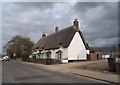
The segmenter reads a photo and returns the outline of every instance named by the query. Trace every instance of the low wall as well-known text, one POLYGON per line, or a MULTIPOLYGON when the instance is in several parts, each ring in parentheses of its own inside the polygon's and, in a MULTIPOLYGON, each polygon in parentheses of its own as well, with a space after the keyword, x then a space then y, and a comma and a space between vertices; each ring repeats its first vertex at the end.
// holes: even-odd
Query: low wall
POLYGON ((97 54, 95 53, 89 53, 91 54, 87 56, 87 60, 88 60, 92 61, 97 60, 97 54))

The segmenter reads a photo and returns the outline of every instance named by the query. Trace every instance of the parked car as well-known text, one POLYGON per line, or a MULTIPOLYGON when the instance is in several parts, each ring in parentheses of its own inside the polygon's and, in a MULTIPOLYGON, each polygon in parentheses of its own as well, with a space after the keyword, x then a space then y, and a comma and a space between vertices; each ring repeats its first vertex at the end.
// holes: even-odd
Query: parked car
POLYGON ((9 57, 8 56, 4 56, 3 59, 3 61, 9 61, 9 57))

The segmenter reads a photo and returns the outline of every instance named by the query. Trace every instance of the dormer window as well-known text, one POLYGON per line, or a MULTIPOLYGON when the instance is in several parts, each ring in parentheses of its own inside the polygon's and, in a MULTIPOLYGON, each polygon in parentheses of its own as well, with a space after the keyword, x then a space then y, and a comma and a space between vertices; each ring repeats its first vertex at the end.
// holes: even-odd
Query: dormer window
POLYGON ((62 47, 62 44, 64 43, 59 43, 59 45, 57 46, 62 47))

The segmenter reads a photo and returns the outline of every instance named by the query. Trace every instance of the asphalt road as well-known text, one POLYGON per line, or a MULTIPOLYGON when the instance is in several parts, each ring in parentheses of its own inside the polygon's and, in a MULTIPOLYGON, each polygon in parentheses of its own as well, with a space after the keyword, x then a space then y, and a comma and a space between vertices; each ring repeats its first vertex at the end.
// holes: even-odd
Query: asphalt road
POLYGON ((100 81, 93 79, 88 78, 74 75, 70 74, 67 74, 56 72, 51 71, 47 70, 43 69, 45 68, 39 67, 35 67, 31 65, 27 64, 20 63, 18 62, 8 61, 4 61, 2 64, 2 82, 5 83, 106 83, 102 81, 100 81))
POLYGON ((0 60, 0 85, 2 82, 2 62, 0 60))

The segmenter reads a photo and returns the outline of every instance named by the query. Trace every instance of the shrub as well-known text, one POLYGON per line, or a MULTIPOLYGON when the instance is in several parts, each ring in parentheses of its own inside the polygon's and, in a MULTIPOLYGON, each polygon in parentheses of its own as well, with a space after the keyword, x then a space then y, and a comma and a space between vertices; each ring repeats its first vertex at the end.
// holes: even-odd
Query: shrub
POLYGON ((29 57, 29 53, 27 51, 23 51, 22 50, 21 55, 23 61, 27 61, 29 57))
POLYGON ((91 47, 89 48, 91 53, 95 53, 96 52, 95 48, 91 47))

